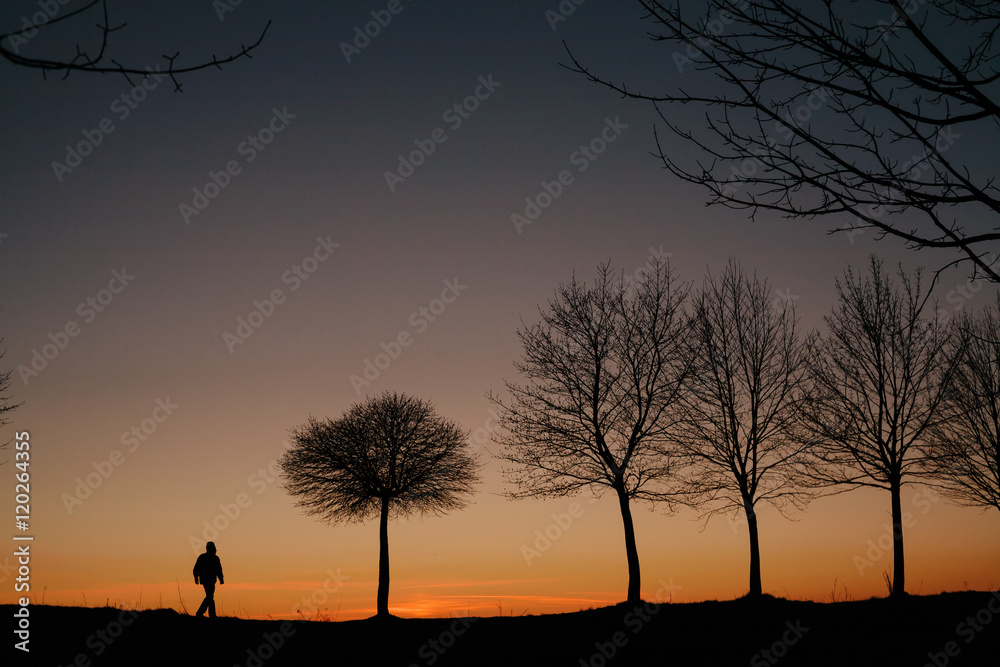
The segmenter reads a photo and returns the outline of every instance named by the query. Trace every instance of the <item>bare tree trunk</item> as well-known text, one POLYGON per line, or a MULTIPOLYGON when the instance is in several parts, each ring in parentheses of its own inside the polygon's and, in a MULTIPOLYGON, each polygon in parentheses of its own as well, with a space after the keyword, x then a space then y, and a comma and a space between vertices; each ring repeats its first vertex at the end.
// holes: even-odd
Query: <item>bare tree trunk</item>
POLYGON ((389 498, 381 498, 380 531, 379 573, 377 599, 377 616, 389 616, 388 605, 388 597, 390 577, 389 572, 388 530, 388 520, 389 498))
POLYGON ((616 486, 624 525, 625 543, 627 557, 629 577, 627 602, 634 603, 641 601, 640 589, 641 585, 640 567, 635 538, 634 526, 629 504, 629 497, 623 485, 616 486))
POLYGON ((753 597, 761 596, 762 592, 760 557, 758 529, 758 524, 757 519, 753 505, 746 501, 744 505, 745 509, 749 533, 750 551, 750 584, 749 595, 753 597))
POLYGON ((901 486, 899 482, 894 482, 891 486, 892 520, 893 530, 893 578, 890 596, 894 598, 904 596, 905 592, 904 548, 903 539, 903 530, 901 504, 901 486))

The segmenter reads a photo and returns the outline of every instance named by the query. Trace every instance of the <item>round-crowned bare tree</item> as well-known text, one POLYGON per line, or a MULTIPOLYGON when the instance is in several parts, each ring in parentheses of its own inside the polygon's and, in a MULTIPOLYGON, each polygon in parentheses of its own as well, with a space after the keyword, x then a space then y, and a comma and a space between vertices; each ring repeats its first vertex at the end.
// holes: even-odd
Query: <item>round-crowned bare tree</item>
POLYGON ((438 416, 430 402, 396 393, 386 392, 353 406, 339 419, 320 421, 314 418, 292 430, 291 446, 279 460, 284 486, 306 513, 333 524, 344 522, 361 522, 377 516, 380 521, 380 547, 377 616, 388 617, 389 576, 388 521, 390 517, 414 514, 440 514, 465 506, 478 478, 479 465, 468 444, 466 434, 456 423, 438 416))

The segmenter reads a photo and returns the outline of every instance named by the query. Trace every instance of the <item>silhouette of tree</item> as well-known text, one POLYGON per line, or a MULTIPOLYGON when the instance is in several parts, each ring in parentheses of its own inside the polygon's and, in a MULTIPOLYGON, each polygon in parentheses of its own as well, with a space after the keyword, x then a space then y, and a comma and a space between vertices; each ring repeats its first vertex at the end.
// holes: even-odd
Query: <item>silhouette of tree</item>
MULTIPOLYGON (((161 71, 121 64, 107 54, 111 33, 126 27, 124 23, 114 26, 110 23, 106 0, 93 0, 87 4, 57 17, 44 10, 35 14, 42 14, 46 20, 35 22, 25 17, 23 28, 0 35, 0 56, 12 64, 41 70, 44 78, 51 71, 64 73, 64 79, 73 71, 95 73, 118 73, 124 75, 131 85, 135 85, 129 75, 146 76, 161 71), (75 17, 93 14, 100 11, 101 17, 97 27, 101 34, 100 47, 93 53, 81 49, 79 44, 75 44, 75 52, 70 58, 53 60, 22 55, 20 50, 40 32, 48 30, 52 26, 75 17)), ((220 59, 213 55, 211 60, 184 67, 176 67, 174 61, 179 55, 179 51, 172 56, 163 55, 168 68, 161 73, 170 77, 177 92, 181 92, 182 87, 176 75, 214 67, 220 69, 222 65, 244 58, 252 58, 251 53, 262 41, 270 25, 269 20, 257 40, 249 46, 241 45, 239 52, 220 59)), ((50 11, 58 11, 58 7, 50 11)))
POLYGON ((942 267, 968 261, 976 272, 1000 283, 1000 265, 991 245, 1000 239, 1000 198, 993 161, 982 158, 982 146, 996 146, 1000 137, 1000 106, 996 94, 1000 4, 981 0, 906 3, 896 0, 803 3, 780 0, 640 0, 651 39, 675 49, 670 60, 680 74, 666 89, 640 93, 638 81, 617 83, 581 64, 571 51, 569 68, 629 98, 651 102, 672 132, 697 148, 703 159, 690 164, 656 138, 659 159, 679 178, 708 188, 710 202, 755 213, 772 210, 794 219, 830 214, 842 220, 830 233, 874 230, 877 238, 894 235, 911 247, 949 249, 959 256, 942 267), (705 111, 701 114, 664 113, 664 105, 688 105, 705 111), (976 150, 951 150, 961 136, 975 142, 976 150), (692 70, 701 76, 682 78, 692 70))
POLYGON ((944 397, 941 418, 928 432, 926 468, 943 488, 944 494, 960 505, 1000 509, 1000 295, 992 307, 977 315, 966 315, 959 322, 960 335, 949 351, 956 366, 955 377, 944 397))
POLYGON ((671 423, 671 412, 686 372, 683 346, 688 327, 682 308, 689 290, 679 284, 667 264, 657 259, 641 279, 633 282, 613 278, 611 267, 601 264, 596 281, 589 287, 575 279, 559 286, 540 322, 518 330, 524 356, 514 366, 528 384, 504 383, 511 396, 508 404, 495 395, 488 395, 498 408, 500 430, 494 440, 504 448, 499 458, 515 465, 503 471, 519 490, 506 493, 511 498, 566 496, 585 488, 614 490, 623 520, 629 579, 628 602, 639 602, 641 577, 630 505, 631 499, 668 500, 670 493, 664 483, 672 473, 669 457, 660 456, 671 423))
POLYGON ((766 280, 748 276, 737 262, 732 259, 720 277, 707 276, 702 290, 695 298, 694 328, 690 350, 693 357, 692 372, 686 376, 676 442, 690 462, 686 476, 692 506, 703 511, 706 519, 717 513, 741 512, 746 516, 750 545, 750 595, 758 597, 762 593, 757 506, 763 500, 784 513, 790 506, 801 506, 807 497, 806 488, 799 483, 794 467, 805 446, 797 431, 799 402, 806 376, 804 345, 798 334, 796 316, 790 300, 775 299, 766 280))
MULTIPOLYGON (((10 393, 11 379, 12 371, 2 371, 0 374, 0 428, 10 423, 9 414, 21 404, 11 403, 12 397, 10 393)), ((0 360, 6 355, 6 349, 0 350, 0 360)), ((4 339, 0 339, 1 346, 4 339)))
POLYGON ((868 276, 862 277, 848 267, 843 280, 836 280, 839 303, 825 319, 828 335, 815 339, 808 364, 811 386, 801 414, 813 437, 809 460, 802 472, 821 485, 838 485, 843 490, 864 486, 890 491, 893 532, 893 573, 891 597, 905 596, 903 529, 900 497, 902 485, 923 472, 925 453, 920 449, 923 440, 942 417, 941 404, 955 367, 946 353, 951 328, 936 315, 925 316, 926 295, 922 292, 920 270, 911 277, 900 268, 898 286, 884 270, 879 258, 871 256, 868 276))
POLYGON ((305 513, 330 523, 359 522, 378 516, 380 523, 380 546, 377 615, 388 616, 389 566, 388 541, 388 518, 418 513, 433 515, 464 507, 478 479, 478 464, 469 449, 465 432, 455 423, 438 416, 429 402, 395 393, 385 393, 352 406, 340 419, 320 422, 314 418, 292 430, 291 448, 285 451, 279 462, 285 487, 305 513))
MULTIPOLYGON (((12 403, 13 396, 10 392, 12 371, 0 371, 0 429, 10 423, 10 419, 9 414, 22 404, 20 403, 12 403)), ((3 346, 4 339, 0 337, 0 360, 6 355, 6 350, 3 346)), ((0 448, 6 447, 10 441, 0 443, 0 448)))
MULTIPOLYGON (((11 404, 12 397, 10 393, 11 377, 12 371, 4 371, 0 373, 0 428, 10 423, 10 419, 7 415, 21 404, 11 404)), ((5 349, 0 352, 0 360, 7 354, 5 349)), ((1 346, 4 339, 0 339, 1 346)))

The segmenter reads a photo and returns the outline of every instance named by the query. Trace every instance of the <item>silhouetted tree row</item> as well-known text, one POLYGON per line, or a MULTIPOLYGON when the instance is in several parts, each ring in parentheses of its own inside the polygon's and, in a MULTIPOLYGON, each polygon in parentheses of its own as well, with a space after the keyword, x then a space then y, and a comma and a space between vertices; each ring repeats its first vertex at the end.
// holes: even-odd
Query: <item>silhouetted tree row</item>
MULTIPOLYGON (((641 573, 632 514, 633 500, 646 501, 670 511, 681 505, 696 509, 706 520, 716 513, 743 513, 749 530, 749 595, 763 594, 757 507, 767 502, 784 515, 815 497, 868 486, 889 491, 893 528, 892 597, 906 595, 901 491, 904 484, 918 482, 936 485, 958 504, 1000 508, 1000 299, 981 313, 947 321, 929 298, 920 271, 889 273, 874 255, 863 273, 849 267, 836 282, 838 302, 824 319, 826 330, 802 335, 791 299, 774 295, 768 281, 731 261, 720 275, 707 274, 700 291, 680 281, 667 262, 655 259, 639 280, 627 280, 604 263, 592 284, 573 279, 559 286, 537 322, 518 329, 524 356, 515 364, 522 381, 505 383, 508 395, 487 394, 498 412, 498 443, 511 498, 567 496, 584 490, 614 492, 622 517, 628 577, 627 601, 640 601, 641 573)), ((311 420, 292 430, 292 446, 280 459, 285 487, 305 512, 330 523, 380 518, 378 616, 388 616, 388 518, 415 512, 437 514, 463 507, 478 481, 478 463, 460 426, 438 416, 427 401, 388 392, 355 405, 337 420, 311 420)))
POLYGON ((516 489, 507 493, 511 498, 570 495, 588 487, 615 489, 622 511, 629 576, 628 601, 638 600, 640 573, 629 499, 696 508, 703 517, 736 511, 746 516, 750 546, 750 595, 762 594, 757 506, 764 501, 781 511, 804 507, 811 498, 864 486, 888 490, 892 515, 894 554, 891 595, 905 595, 901 486, 919 481, 940 486, 959 503, 996 507, 1000 491, 1000 304, 983 315, 946 322, 928 298, 921 272, 890 274, 874 255, 863 274, 849 268, 837 283, 838 303, 825 318, 826 331, 800 334, 792 301, 775 296, 765 279, 747 273, 733 260, 719 276, 708 275, 700 292, 680 283, 667 264, 657 263, 636 283, 614 276, 609 265, 602 265, 592 286, 574 279, 560 288, 537 324, 524 325, 519 332, 524 352, 516 366, 523 383, 506 382, 509 399, 490 394, 500 413, 500 458, 514 465, 504 471, 516 489))

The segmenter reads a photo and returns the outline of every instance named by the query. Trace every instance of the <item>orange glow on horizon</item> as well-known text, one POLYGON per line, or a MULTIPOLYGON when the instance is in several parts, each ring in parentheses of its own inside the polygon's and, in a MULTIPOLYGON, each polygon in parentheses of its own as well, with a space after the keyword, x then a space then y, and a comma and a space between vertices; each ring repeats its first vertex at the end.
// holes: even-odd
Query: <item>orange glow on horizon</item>
MULTIPOLYGON (((390 526, 390 612, 406 617, 490 616, 570 612, 619 603, 625 599, 627 576, 620 514, 613 497, 510 502, 484 493, 470 508, 446 516, 393 522, 390 526), (578 503, 571 525, 564 517, 578 503)), ((273 485, 215 537, 227 581, 216 588, 219 613, 244 618, 310 618, 348 620, 374 616, 377 585, 378 526, 371 524, 329 526, 300 515, 273 485)), ((48 524, 60 530, 34 542, 30 599, 45 604, 153 608, 162 606, 193 613, 204 595, 190 572, 198 552, 188 539, 207 512, 178 507, 174 514, 157 515, 157 532, 127 533, 114 525, 115 514, 130 522, 131 508, 114 504, 113 489, 81 509, 111 515, 108 527, 82 529, 74 518, 49 510, 48 524)), ((887 595, 882 573, 891 567, 891 550, 885 550, 888 496, 876 491, 860 491, 818 500, 791 521, 766 508, 759 511, 763 590, 775 596, 803 600, 862 599, 887 595)), ((703 528, 691 510, 668 516, 637 503, 634 515, 641 567, 643 599, 654 601, 664 588, 674 602, 735 599, 747 592, 747 539, 745 523, 730 517, 715 517, 703 528)), ((952 590, 1000 588, 997 556, 1000 552, 1000 512, 983 513, 927 498, 919 486, 905 489, 903 505, 912 515, 905 532, 908 592, 927 595, 952 590)), ((5 585, 0 603, 14 603, 21 595, 5 585)), ((152 509, 138 515, 146 522, 152 509)))
MULTIPOLYGON (((217 543, 227 582, 215 589, 219 613, 242 618, 364 619, 375 615, 378 555, 378 522, 331 526, 302 515, 278 483, 257 474, 282 452, 282 438, 263 439, 247 430, 234 433, 216 424, 217 416, 205 413, 186 426, 210 437, 264 442, 238 462, 212 464, 227 472, 193 483, 187 470, 167 470, 170 447, 151 448, 120 471, 70 514, 58 494, 72 489, 87 461, 47 460, 40 446, 37 465, 50 470, 52 492, 34 510, 36 525, 45 527, 33 544, 31 599, 38 604, 167 608, 194 613, 204 595, 190 571, 207 538, 217 543), (230 506, 242 492, 250 498, 237 516, 230 506), (201 495, 187 493, 194 484, 210 489, 201 495)), ((413 517, 390 523, 390 613, 413 618, 564 613, 617 604, 625 599, 628 577, 619 507, 610 495, 510 502, 495 493, 505 485, 493 460, 485 470, 484 488, 468 508, 439 517, 413 517)), ((885 597, 884 571, 892 567, 891 550, 885 550, 890 499, 885 492, 862 490, 817 500, 789 521, 767 506, 759 511, 763 591, 781 598, 820 601, 885 597)), ((636 502, 633 511, 641 567, 643 599, 654 601, 665 582, 672 600, 680 603, 739 598, 748 588, 748 545, 745 520, 721 515, 703 526, 691 509, 673 514, 636 502)), ((912 515, 905 531, 908 592, 915 594, 1000 588, 1000 513, 956 507, 942 499, 929 502, 918 485, 904 488, 903 507, 912 515)), ((21 594, 4 584, 0 603, 15 603, 21 594)), ((485 409, 468 414, 462 423, 473 424, 489 417, 485 409)), ((55 437, 41 430, 31 438, 41 444, 55 437)))

